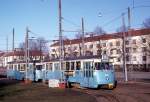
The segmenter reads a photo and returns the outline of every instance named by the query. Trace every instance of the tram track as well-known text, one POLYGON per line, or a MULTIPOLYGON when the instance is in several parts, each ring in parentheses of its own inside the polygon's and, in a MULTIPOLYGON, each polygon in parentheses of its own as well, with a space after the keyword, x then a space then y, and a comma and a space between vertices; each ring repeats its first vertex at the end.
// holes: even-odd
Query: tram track
POLYGON ((97 101, 98 102, 122 102, 116 97, 117 96, 110 93, 105 92, 100 90, 96 91, 97 90, 89 90, 91 89, 85 91, 86 93, 91 95, 95 97, 97 101))
POLYGON ((145 102, 147 101, 143 98, 145 97, 140 97, 144 94, 140 93, 133 93, 119 92, 115 90, 109 90, 101 89, 97 90, 91 89, 80 89, 74 88, 72 89, 78 91, 88 94, 96 99, 97 102, 145 102))
POLYGON ((82 92, 90 95, 94 97, 97 101, 98 102, 123 102, 119 100, 117 96, 107 92, 102 91, 104 90, 100 90, 86 89, 75 89, 74 87, 74 90, 82 92))

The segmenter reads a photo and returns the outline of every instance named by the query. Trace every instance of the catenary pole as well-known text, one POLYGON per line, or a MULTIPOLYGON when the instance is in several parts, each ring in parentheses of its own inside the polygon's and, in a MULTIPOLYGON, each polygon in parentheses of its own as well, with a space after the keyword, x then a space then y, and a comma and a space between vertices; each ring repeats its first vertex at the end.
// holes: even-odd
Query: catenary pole
MULTIPOLYGON (((62 70, 63 54, 63 48, 62 35, 62 19, 61 6, 61 0, 59 0, 58 4, 59 2, 58 6, 59 5, 58 9, 59 17, 59 47, 60 45, 59 54, 60 52, 59 56, 59 60, 60 70, 62 70)), ((62 80, 62 74, 61 76, 61 82, 62 80)))
POLYGON ((25 54, 26 66, 26 81, 27 79, 27 73, 29 65, 29 57, 28 54, 29 56, 29 52, 28 49, 29 51, 28 40, 28 35, 29 31, 27 26, 26 30, 26 34, 25 43, 25 54))
POLYGON ((82 56, 86 55, 85 54, 85 53, 84 40, 84 20, 82 16, 82 56))
POLYGON ((126 14, 122 13, 122 19, 123 33, 123 48, 122 46, 123 50, 122 48, 123 52, 123 66, 124 72, 125 82, 129 81, 128 80, 127 72, 126 61, 126 54, 125 47, 126 49, 125 44, 125 35, 126 37, 125 32, 125 22, 124 15, 126 14))

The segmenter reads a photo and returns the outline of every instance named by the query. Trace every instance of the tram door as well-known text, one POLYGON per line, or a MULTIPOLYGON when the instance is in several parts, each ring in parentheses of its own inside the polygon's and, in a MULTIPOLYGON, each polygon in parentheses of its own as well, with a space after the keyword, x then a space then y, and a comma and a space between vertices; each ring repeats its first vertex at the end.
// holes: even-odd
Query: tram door
POLYGON ((84 83, 85 87, 90 87, 90 80, 92 79, 93 75, 93 71, 92 62, 90 61, 88 62, 84 62, 83 65, 84 71, 83 69, 84 79, 84 83))

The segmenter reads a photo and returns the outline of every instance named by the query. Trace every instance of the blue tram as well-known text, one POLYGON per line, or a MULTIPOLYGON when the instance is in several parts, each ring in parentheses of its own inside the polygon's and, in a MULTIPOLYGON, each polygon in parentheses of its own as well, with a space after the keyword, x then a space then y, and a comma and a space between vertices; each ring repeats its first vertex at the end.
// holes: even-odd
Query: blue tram
POLYGON ((7 69, 7 77, 13 79, 21 80, 28 79, 32 81, 38 81, 43 79, 42 68, 43 68, 41 63, 35 63, 37 64, 31 63, 28 64, 29 67, 26 71, 26 63, 24 62, 15 62, 13 63, 9 63, 7 69))
POLYGON ((98 88, 103 86, 107 86, 110 89, 112 89, 116 87, 117 83, 115 76, 114 67, 112 63, 108 60, 102 60, 97 57, 79 57, 81 58, 72 59, 74 58, 68 59, 64 59, 62 64, 63 66, 61 70, 59 64, 60 66, 59 60, 52 60, 47 62, 37 63, 34 66, 34 63, 29 63, 29 69, 25 70, 26 64, 24 63, 15 63, 9 64, 8 70, 7 72, 7 76, 12 78, 15 79, 21 80, 24 79, 28 79, 33 81, 37 81, 41 80, 45 81, 49 80, 54 79, 61 81, 63 81, 67 83, 68 87, 70 87, 74 84, 78 84, 81 87, 94 88, 98 88))
POLYGON ((98 88, 103 86, 107 86, 107 88, 112 89, 116 87, 117 83, 115 76, 114 68, 112 63, 107 60, 100 60, 99 58, 89 57, 87 58, 83 57, 85 58, 71 59, 65 59, 63 62, 63 67, 60 71, 59 66, 59 61, 55 61, 45 62, 44 66, 42 67, 46 68, 43 70, 44 74, 43 80, 57 79, 58 80, 64 80, 70 88, 72 85, 73 84, 77 84, 81 87, 94 88, 98 88))

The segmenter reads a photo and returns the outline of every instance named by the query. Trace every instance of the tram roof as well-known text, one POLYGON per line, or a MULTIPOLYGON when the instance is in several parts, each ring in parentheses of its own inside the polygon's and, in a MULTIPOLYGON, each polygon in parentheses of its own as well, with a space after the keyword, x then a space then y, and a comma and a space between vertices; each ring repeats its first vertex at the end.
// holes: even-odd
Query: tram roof
MULTIPOLYGON (((86 56, 72 57, 68 57, 63 59, 63 61, 76 60, 90 59, 100 59, 100 56, 98 55, 94 55, 96 56, 86 56)), ((44 62, 50 62, 53 61, 51 62, 55 61, 59 61, 59 58, 55 58, 57 59, 51 59, 44 62)))

